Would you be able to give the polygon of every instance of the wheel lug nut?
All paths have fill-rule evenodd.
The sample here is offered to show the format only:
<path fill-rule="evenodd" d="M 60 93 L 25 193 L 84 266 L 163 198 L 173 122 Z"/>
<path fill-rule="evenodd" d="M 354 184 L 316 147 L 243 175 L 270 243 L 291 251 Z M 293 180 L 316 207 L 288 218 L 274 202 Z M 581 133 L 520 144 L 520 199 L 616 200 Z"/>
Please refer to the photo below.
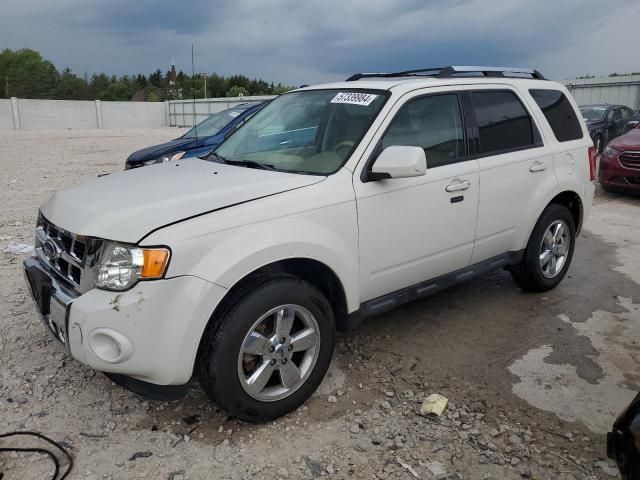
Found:
<path fill-rule="evenodd" d="M 282 359 L 282 364 L 286 364 L 287 363 L 287 359 L 285 358 Z"/>
<path fill-rule="evenodd" d="M 276 350 L 275 349 L 272 345 L 271 347 L 269 347 L 268 351 L 270 352 L 268 353 L 272 353 Z"/>
<path fill-rule="evenodd" d="M 286 338 L 284 337 L 283 336 L 280 340 L 280 343 L 283 344 L 286 342 Z"/>
<path fill-rule="evenodd" d="M 277 360 L 273 359 L 269 362 L 271 366 L 275 365 L 276 361 Z"/>
<path fill-rule="evenodd" d="M 293 350 L 293 346 L 291 345 L 288 346 L 288 351 L 292 351 Z"/>

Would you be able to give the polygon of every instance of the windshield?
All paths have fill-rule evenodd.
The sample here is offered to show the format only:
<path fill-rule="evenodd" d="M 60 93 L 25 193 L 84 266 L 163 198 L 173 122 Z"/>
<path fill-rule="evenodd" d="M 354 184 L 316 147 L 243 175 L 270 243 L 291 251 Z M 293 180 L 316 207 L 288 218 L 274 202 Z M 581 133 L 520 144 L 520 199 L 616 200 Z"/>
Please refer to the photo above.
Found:
<path fill-rule="evenodd" d="M 381 91 L 347 90 L 316 90 L 288 93 L 277 98 L 255 115 L 225 141 L 216 151 L 219 156 L 229 161 L 263 164 L 276 170 L 325 175 L 335 172 L 343 165 L 362 138 L 386 100 L 388 93 Z"/>
<path fill-rule="evenodd" d="M 602 120 L 607 109 L 607 107 L 601 106 L 594 106 L 592 107 L 581 107 L 580 110 L 582 115 L 585 120 L 590 121 L 598 121 Z"/>
<path fill-rule="evenodd" d="M 225 110 L 212 115 L 198 124 L 193 128 L 183 135 L 183 138 L 195 138 L 197 132 L 197 137 L 204 137 L 216 135 L 219 132 L 232 121 L 237 117 L 243 113 L 246 109 L 235 108 Z"/>

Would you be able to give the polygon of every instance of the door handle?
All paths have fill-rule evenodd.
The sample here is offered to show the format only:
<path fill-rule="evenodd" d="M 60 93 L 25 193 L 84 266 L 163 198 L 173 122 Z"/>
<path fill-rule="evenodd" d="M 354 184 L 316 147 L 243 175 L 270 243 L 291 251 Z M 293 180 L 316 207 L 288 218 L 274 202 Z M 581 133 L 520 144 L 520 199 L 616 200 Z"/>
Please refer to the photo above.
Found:
<path fill-rule="evenodd" d="M 454 192 L 466 190 L 471 186 L 471 184 L 468 180 L 454 179 L 450 184 L 445 187 L 446 192 Z"/>
<path fill-rule="evenodd" d="M 529 167 L 529 171 L 533 173 L 537 172 L 541 172 L 545 170 L 547 167 L 546 163 L 542 162 L 536 161 Z"/>

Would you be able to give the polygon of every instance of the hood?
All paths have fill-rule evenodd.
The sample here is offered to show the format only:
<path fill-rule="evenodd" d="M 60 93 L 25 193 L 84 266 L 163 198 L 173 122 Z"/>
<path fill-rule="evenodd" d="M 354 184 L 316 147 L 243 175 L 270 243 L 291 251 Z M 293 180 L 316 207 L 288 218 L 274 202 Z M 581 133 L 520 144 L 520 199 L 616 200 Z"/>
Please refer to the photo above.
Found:
<path fill-rule="evenodd" d="M 57 226 L 79 235 L 91 236 L 124 242 L 136 243 L 152 230 L 194 216 L 236 204 L 310 185 L 322 181 L 325 177 L 269 171 L 210 162 L 198 159 L 154 165 L 140 169 L 128 170 L 93 179 L 83 184 L 56 192 L 41 208 L 42 214 Z"/>
<path fill-rule="evenodd" d="M 634 128 L 625 134 L 612 140 L 608 145 L 612 148 L 619 151 L 630 150 L 640 151 L 640 129 Z"/>
<path fill-rule="evenodd" d="M 197 146 L 196 140 L 191 138 L 178 138 L 164 143 L 144 148 L 134 152 L 128 157 L 127 162 L 130 163 L 142 163 L 142 162 L 155 159 L 169 153 L 173 153 L 182 150 L 188 150 Z"/>
<path fill-rule="evenodd" d="M 224 139 L 224 135 L 218 134 L 217 135 L 206 137 L 200 137 L 196 140 L 195 138 L 180 138 L 161 144 L 145 148 L 132 153 L 128 158 L 126 162 L 130 165 L 142 164 L 143 162 L 156 159 L 164 155 L 171 154 L 181 151 L 189 151 L 197 149 L 201 147 L 205 147 L 203 151 L 199 151 L 194 155 L 187 155 L 190 157 L 203 155 L 208 153 Z"/>

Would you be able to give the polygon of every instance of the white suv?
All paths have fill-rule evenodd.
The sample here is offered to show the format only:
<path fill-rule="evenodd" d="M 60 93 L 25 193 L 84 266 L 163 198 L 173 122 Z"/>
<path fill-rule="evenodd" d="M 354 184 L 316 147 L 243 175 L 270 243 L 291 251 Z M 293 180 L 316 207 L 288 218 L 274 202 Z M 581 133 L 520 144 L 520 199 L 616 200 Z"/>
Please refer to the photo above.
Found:
<path fill-rule="evenodd" d="M 190 378 L 197 375 L 210 398 L 236 417 L 252 421 L 270 420 L 297 408 L 318 387 L 331 361 L 336 329 L 349 329 L 364 319 L 493 269 L 506 268 L 524 290 L 543 291 L 555 287 L 566 274 L 573 255 L 575 239 L 591 206 L 594 189 L 593 144 L 573 99 L 562 85 L 545 80 L 537 71 L 483 67 L 449 67 L 391 74 L 357 74 L 345 82 L 302 88 L 276 98 L 232 135 L 207 160 L 193 159 L 116 173 L 55 193 L 41 208 L 36 234 L 36 254 L 25 262 L 25 273 L 47 329 L 76 360 L 106 374 L 123 386 L 155 398 L 175 398 L 185 394 Z"/>

